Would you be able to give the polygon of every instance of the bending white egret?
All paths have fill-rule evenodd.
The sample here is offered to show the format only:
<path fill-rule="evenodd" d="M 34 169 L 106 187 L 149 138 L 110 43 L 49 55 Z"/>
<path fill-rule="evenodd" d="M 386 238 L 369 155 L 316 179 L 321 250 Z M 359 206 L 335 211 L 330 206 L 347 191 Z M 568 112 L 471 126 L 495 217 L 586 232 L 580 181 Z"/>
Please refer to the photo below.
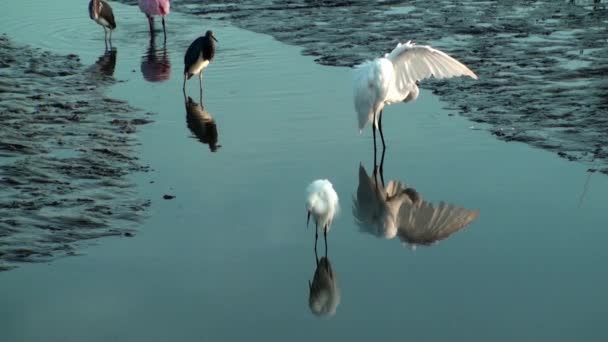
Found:
<path fill-rule="evenodd" d="M 319 179 L 311 183 L 307 188 L 306 208 L 307 210 L 307 226 L 308 226 L 311 214 L 315 222 L 315 252 L 316 250 L 318 235 L 318 231 L 322 229 L 325 240 L 325 248 L 327 254 L 327 232 L 330 230 L 332 221 L 339 210 L 339 203 L 338 196 L 331 183 L 325 179 Z"/>
<path fill-rule="evenodd" d="M 367 123 L 372 121 L 372 125 L 374 144 L 374 151 L 376 151 L 376 129 L 379 129 L 383 147 L 386 147 L 383 135 L 381 122 L 383 107 L 394 103 L 414 101 L 419 94 L 418 82 L 433 76 L 438 79 L 459 76 L 468 76 L 477 80 L 475 73 L 458 61 L 445 53 L 429 46 L 417 45 L 409 41 L 404 44 L 399 43 L 394 50 L 381 58 L 377 58 L 372 61 L 367 61 L 355 67 L 354 82 L 354 103 L 358 116 L 360 133 Z"/>

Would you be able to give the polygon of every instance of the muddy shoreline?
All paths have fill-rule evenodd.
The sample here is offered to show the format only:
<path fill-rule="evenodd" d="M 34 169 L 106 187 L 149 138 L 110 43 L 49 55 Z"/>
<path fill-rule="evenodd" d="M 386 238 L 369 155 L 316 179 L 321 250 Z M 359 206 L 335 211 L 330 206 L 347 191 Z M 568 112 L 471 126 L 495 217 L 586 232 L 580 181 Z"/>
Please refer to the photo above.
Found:
<path fill-rule="evenodd" d="M 232 24 L 252 31 L 271 35 L 280 41 L 303 47 L 303 54 L 314 56 L 318 64 L 349 67 L 392 50 L 398 40 L 412 39 L 422 44 L 431 44 L 448 52 L 469 65 L 481 77 L 478 82 L 463 80 L 435 81 L 425 82 L 422 86 L 440 95 L 449 108 L 457 111 L 502 140 L 522 142 L 557 153 L 561 158 L 586 162 L 592 168 L 607 173 L 608 149 L 608 118 L 600 114 L 608 111 L 608 43 L 608 11 L 605 4 L 595 4 L 591 1 L 535 1 L 513 0 L 497 2 L 475 1 L 454 2 L 446 0 L 420 1 L 309 1 L 305 0 L 281 1 L 225 0 L 206 1 L 203 5 L 193 0 L 183 0 L 172 3 L 172 9 L 205 17 L 226 20 Z M 134 0 L 121 1 L 137 5 Z"/>
<path fill-rule="evenodd" d="M 107 86 L 116 82 L 112 76 L 116 60 L 116 51 L 108 51 L 89 67 L 83 66 L 77 55 L 59 55 L 31 47 L 13 43 L 5 34 L 0 39 L 0 126 L 0 271 L 15 267 L 19 262 L 47 261 L 59 256 L 78 254 L 78 245 L 85 241 L 106 236 L 133 236 L 138 225 L 145 216 L 149 201 L 137 197 L 135 186 L 126 176 L 134 172 L 144 172 L 149 169 L 140 163 L 136 155 L 137 138 L 133 135 L 139 125 L 151 122 L 149 115 L 140 112 L 126 103 L 102 95 Z"/>

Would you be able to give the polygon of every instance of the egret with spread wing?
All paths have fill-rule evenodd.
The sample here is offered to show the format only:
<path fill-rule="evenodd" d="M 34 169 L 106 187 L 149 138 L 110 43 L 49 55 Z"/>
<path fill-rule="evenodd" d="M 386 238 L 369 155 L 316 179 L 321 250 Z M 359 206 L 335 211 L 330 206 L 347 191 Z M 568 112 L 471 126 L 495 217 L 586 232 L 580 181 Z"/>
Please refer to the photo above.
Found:
<path fill-rule="evenodd" d="M 429 46 L 417 45 L 409 41 L 404 44 L 399 43 L 395 49 L 381 58 L 377 58 L 372 61 L 367 61 L 355 67 L 354 84 L 354 103 L 358 116 L 358 121 L 360 132 L 371 120 L 374 142 L 374 152 L 376 148 L 376 128 L 380 131 L 383 147 L 386 148 L 382 130 L 382 112 L 385 105 L 401 102 L 407 102 L 415 100 L 419 94 L 418 82 L 427 78 L 434 77 L 439 79 L 460 76 L 468 76 L 477 80 L 475 73 L 458 61 L 445 53 Z"/>

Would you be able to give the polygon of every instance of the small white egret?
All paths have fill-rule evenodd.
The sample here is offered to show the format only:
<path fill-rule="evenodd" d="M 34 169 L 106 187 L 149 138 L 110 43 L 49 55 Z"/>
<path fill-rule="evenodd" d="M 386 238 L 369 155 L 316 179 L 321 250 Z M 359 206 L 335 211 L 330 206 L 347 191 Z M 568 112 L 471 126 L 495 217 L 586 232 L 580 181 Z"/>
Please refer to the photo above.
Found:
<path fill-rule="evenodd" d="M 308 226 L 311 214 L 315 222 L 315 252 L 316 250 L 318 235 L 318 231 L 322 229 L 325 240 L 325 248 L 327 252 L 327 232 L 330 230 L 332 222 L 339 209 L 339 201 L 338 196 L 331 183 L 325 179 L 320 179 L 312 182 L 307 188 L 306 206 L 307 212 L 307 226 Z"/>
<path fill-rule="evenodd" d="M 374 143 L 374 152 L 376 148 L 376 128 L 380 131 L 383 147 L 386 148 L 382 130 L 382 112 L 385 105 L 401 102 L 409 102 L 415 100 L 419 94 L 418 82 L 433 76 L 440 79 L 458 76 L 468 76 L 477 80 L 475 73 L 458 61 L 445 53 L 429 46 L 417 45 L 409 41 L 404 44 L 399 43 L 393 51 L 380 58 L 364 62 L 355 67 L 354 78 L 354 103 L 358 116 L 360 133 L 367 123 L 372 121 L 372 127 Z"/>

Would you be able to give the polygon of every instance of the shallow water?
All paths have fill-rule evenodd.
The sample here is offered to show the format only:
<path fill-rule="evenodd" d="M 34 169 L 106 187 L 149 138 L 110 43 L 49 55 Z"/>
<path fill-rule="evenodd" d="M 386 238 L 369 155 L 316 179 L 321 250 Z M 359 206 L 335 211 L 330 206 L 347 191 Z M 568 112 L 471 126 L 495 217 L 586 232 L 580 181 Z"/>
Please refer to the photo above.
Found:
<path fill-rule="evenodd" d="M 608 337 L 602 324 L 608 310 L 607 276 L 600 266 L 608 255 L 604 246 L 608 233 L 605 229 L 608 182 L 603 175 L 586 173 L 586 167 L 523 144 L 500 142 L 485 131 L 470 128 L 476 124 L 451 114 L 438 97 L 425 90 L 415 103 L 386 108 L 385 129 L 388 145 L 384 167 L 384 180 L 401 180 L 433 203 L 445 202 L 480 211 L 479 218 L 460 231 L 433 246 L 408 250 L 397 239 L 385 240 L 360 231 L 351 212 L 359 183 L 359 164 L 371 173 L 373 156 L 370 131 L 358 136 L 351 101 L 349 69 L 317 65 L 297 47 L 287 46 L 270 37 L 238 29 L 220 22 L 171 13 L 167 49 L 172 74 L 163 82 L 148 82 L 142 73 L 141 61 L 149 47 L 146 21 L 136 8 L 115 4 L 119 28 L 114 36 L 117 58 L 114 76 L 119 81 L 107 95 L 128 100 L 132 106 L 155 113 L 155 122 L 139 129 L 141 161 L 153 171 L 133 177 L 139 188 L 139 196 L 151 199 L 150 216 L 133 239 L 102 239 L 97 246 L 83 250 L 84 256 L 67 258 L 0 273 L 0 341 L 159 341 L 242 340 L 295 341 L 348 339 L 362 341 L 380 337 L 387 340 L 602 341 Z M 305 229 L 304 187 L 315 178 L 330 178 L 340 197 L 342 210 L 329 235 L 328 254 L 341 296 L 331 320 L 320 320 L 309 310 L 309 283 L 316 272 L 313 231 Z M 214 119 L 220 148 L 214 153 L 194 135 L 188 125 L 180 72 L 183 53 L 192 39 L 211 26 L 220 42 L 215 62 L 204 72 L 204 108 Z M 61 4 L 57 12 L 79 24 L 60 28 L 67 40 L 39 37 L 23 18 L 4 21 L 0 28 L 16 40 L 62 53 L 78 52 L 86 66 L 98 59 L 103 43 L 101 29 L 90 21 L 79 2 L 71 0 Z M 198 102 L 197 80 L 188 82 L 188 95 Z M 42 22 L 37 9 L 27 21 Z M 8 7 L 28 7 L 31 0 Z M 164 193 L 177 196 L 172 200 L 162 200 Z"/>

